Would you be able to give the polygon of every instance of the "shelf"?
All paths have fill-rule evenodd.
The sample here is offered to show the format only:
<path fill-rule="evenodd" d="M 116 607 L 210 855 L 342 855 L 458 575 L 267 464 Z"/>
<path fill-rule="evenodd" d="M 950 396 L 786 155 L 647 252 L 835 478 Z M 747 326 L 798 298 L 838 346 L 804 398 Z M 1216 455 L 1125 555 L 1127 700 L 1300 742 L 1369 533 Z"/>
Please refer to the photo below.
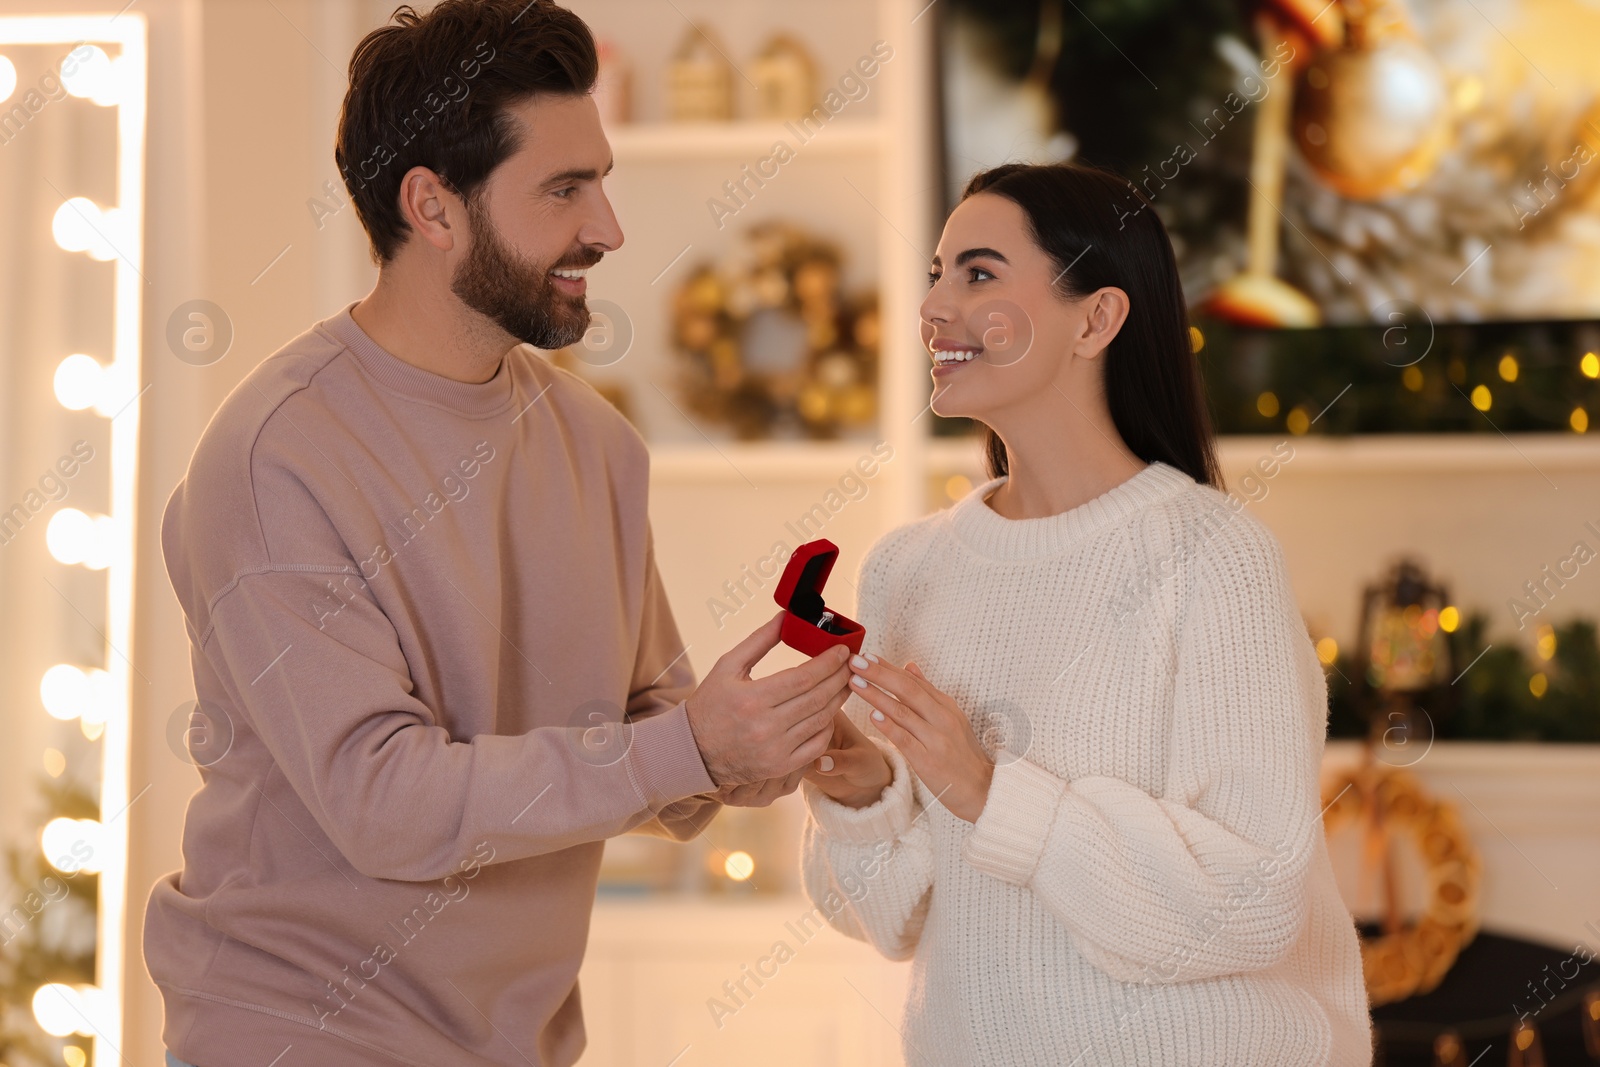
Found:
<path fill-rule="evenodd" d="M 629 124 L 612 127 L 606 131 L 616 161 L 660 160 L 693 162 L 709 158 L 731 158 L 753 163 L 770 155 L 774 143 L 781 140 L 789 146 L 797 158 L 809 155 L 876 155 L 885 143 L 883 124 L 872 120 L 835 118 L 802 143 L 798 122 L 792 125 L 781 121 L 751 121 Z"/>
<path fill-rule="evenodd" d="M 1542 434 L 1403 434 L 1342 437 L 1275 435 L 1226 435 L 1218 438 L 1218 453 L 1226 477 L 1272 453 L 1273 447 L 1287 437 L 1294 449 L 1293 465 L 1297 469 L 1344 473 L 1471 471 L 1480 472 L 1525 470 L 1530 473 L 1561 469 L 1600 469 L 1600 435 Z M 928 467 L 933 472 L 963 473 L 982 468 L 982 438 L 933 438 L 928 445 Z"/>
<path fill-rule="evenodd" d="M 1355 475 L 1449 472 L 1525 472 L 1532 474 L 1562 470 L 1600 470 L 1600 438 L 1570 434 L 1526 434 L 1507 437 L 1496 435 L 1376 435 L 1350 438 L 1294 437 L 1292 465 L 1296 470 Z M 834 480 L 871 452 L 873 440 L 864 438 L 838 441 L 772 441 L 663 444 L 651 445 L 652 478 L 668 484 L 722 484 L 746 482 Z M 984 469 L 981 437 L 937 437 L 927 440 L 925 469 L 931 477 L 962 473 L 977 479 Z M 1284 437 L 1244 435 L 1219 437 L 1218 450 L 1225 478 L 1231 479 L 1272 451 Z"/>
<path fill-rule="evenodd" d="M 1557 469 L 1600 469 L 1600 436 L 1556 433 L 1509 434 L 1482 433 L 1478 434 L 1392 434 L 1339 437 L 1276 435 L 1238 435 L 1219 437 L 1219 456 L 1226 474 L 1253 464 L 1260 456 L 1270 455 L 1274 445 L 1288 437 L 1294 449 L 1293 466 L 1298 469 L 1355 474 L 1410 472 L 1486 472 L 1524 471 L 1530 474 Z"/>

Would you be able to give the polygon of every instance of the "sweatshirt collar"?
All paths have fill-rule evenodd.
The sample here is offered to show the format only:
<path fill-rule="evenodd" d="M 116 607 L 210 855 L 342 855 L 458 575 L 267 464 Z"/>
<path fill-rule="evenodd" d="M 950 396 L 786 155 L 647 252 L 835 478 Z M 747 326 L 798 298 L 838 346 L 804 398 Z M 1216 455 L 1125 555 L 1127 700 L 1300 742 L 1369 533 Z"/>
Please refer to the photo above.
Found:
<path fill-rule="evenodd" d="M 508 353 L 502 360 L 493 377 L 481 384 L 455 380 L 410 364 L 389 352 L 372 339 L 354 320 L 351 311 L 357 302 L 353 301 L 340 312 L 322 323 L 323 328 L 338 341 L 346 346 L 364 372 L 388 389 L 409 398 L 469 416 L 487 416 L 502 410 L 511 403 L 513 394 L 512 369 L 515 352 Z"/>
<path fill-rule="evenodd" d="M 1189 474 L 1158 460 L 1100 496 L 1059 514 L 1039 518 L 1011 519 L 997 514 L 984 499 L 1008 479 L 1005 475 L 979 484 L 949 509 L 948 519 L 958 537 L 978 554 L 995 559 L 1012 560 L 1058 556 L 1115 523 L 1138 513 L 1150 504 L 1195 483 Z"/>

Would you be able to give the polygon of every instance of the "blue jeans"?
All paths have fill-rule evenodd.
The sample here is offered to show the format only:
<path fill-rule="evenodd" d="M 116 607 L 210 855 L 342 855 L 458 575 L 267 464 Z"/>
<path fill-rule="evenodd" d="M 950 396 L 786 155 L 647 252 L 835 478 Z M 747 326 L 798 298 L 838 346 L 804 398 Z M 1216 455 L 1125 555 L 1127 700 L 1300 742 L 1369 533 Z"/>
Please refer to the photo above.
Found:
<path fill-rule="evenodd" d="M 179 1059 L 168 1050 L 165 1057 L 166 1063 L 166 1067 L 193 1067 L 195 1066 Z"/>

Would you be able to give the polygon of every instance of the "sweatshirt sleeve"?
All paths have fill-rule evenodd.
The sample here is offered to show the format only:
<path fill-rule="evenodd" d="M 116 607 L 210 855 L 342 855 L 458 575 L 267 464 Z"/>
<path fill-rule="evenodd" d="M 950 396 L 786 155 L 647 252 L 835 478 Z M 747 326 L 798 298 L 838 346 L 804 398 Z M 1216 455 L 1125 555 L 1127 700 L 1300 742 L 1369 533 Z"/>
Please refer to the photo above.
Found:
<path fill-rule="evenodd" d="M 354 596 L 340 611 L 338 626 L 320 627 L 306 607 L 320 596 L 330 568 L 277 564 L 244 574 L 216 598 L 201 646 L 233 701 L 329 839 L 356 869 L 369 877 L 413 881 L 436 880 L 456 870 L 460 841 L 488 841 L 499 861 L 529 857 L 625 833 L 673 804 L 715 788 L 700 760 L 681 699 L 664 708 L 684 676 L 672 673 L 673 686 L 659 692 L 649 687 L 637 704 L 655 712 L 621 727 L 620 753 L 595 753 L 580 727 L 540 727 L 520 735 L 487 734 L 456 740 L 415 694 L 398 637 L 390 621 L 368 595 Z"/>
<path fill-rule="evenodd" d="M 1089 961 L 1119 981 L 1176 982 L 1253 971 L 1273 966 L 1296 942 L 1308 915 L 1304 881 L 1321 827 L 1316 778 L 1326 719 L 1326 683 L 1292 594 L 1281 552 L 1271 534 L 1251 517 L 1235 516 L 1235 535 L 1198 553 L 1196 584 L 1175 635 L 1175 681 L 1164 790 L 1156 797 L 1120 779 L 1101 775 L 1064 780 L 1025 758 L 999 759 L 986 805 L 962 849 L 970 865 L 1010 884 L 1028 887 L 1052 910 Z"/>
<path fill-rule="evenodd" d="M 850 937 L 868 942 L 889 959 L 902 960 L 913 956 L 921 935 L 932 893 L 934 854 L 931 832 L 916 792 L 916 779 L 906 762 L 868 718 L 872 706 L 852 691 L 843 708 L 852 720 L 889 759 L 893 779 L 876 802 L 858 809 L 833 801 L 808 780 L 801 787 L 807 811 L 801 845 L 802 882 L 807 895 L 831 926 Z M 880 589 L 887 584 L 883 571 L 889 555 L 875 549 L 864 558 L 858 581 L 858 619 L 866 630 L 862 650 L 882 653 L 887 644 L 885 603 Z"/>
<path fill-rule="evenodd" d="M 696 686 L 694 673 L 674 619 L 654 556 L 653 534 L 647 526 L 647 566 L 642 628 L 627 714 L 628 721 L 636 723 L 684 708 L 684 702 Z M 683 842 L 698 836 L 722 808 L 712 788 L 661 808 L 654 817 L 629 831 Z"/>

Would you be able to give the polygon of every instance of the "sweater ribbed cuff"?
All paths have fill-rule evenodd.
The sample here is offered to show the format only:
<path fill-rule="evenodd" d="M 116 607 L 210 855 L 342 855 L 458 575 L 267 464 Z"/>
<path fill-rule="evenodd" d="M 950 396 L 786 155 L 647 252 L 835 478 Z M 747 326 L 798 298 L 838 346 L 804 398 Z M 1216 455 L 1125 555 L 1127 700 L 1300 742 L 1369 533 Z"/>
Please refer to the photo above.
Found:
<path fill-rule="evenodd" d="M 631 761 L 635 778 L 640 784 L 652 809 L 694 795 L 716 791 L 717 786 L 708 774 L 688 721 L 686 704 L 681 701 L 669 711 L 632 721 L 630 741 L 626 758 Z"/>
<path fill-rule="evenodd" d="M 876 738 L 869 738 L 885 755 L 891 765 L 892 779 L 876 802 L 860 808 L 853 808 L 830 798 L 808 779 L 803 781 L 802 791 L 808 810 L 820 829 L 830 838 L 844 843 L 865 844 L 896 840 L 909 829 L 915 818 L 915 801 L 909 768 L 903 756 L 891 745 Z"/>
<path fill-rule="evenodd" d="M 1033 875 L 1067 783 L 1027 760 L 1018 758 L 1003 764 L 997 764 L 983 810 L 963 845 L 963 855 L 972 866 L 1011 884 L 1026 885 Z"/>

